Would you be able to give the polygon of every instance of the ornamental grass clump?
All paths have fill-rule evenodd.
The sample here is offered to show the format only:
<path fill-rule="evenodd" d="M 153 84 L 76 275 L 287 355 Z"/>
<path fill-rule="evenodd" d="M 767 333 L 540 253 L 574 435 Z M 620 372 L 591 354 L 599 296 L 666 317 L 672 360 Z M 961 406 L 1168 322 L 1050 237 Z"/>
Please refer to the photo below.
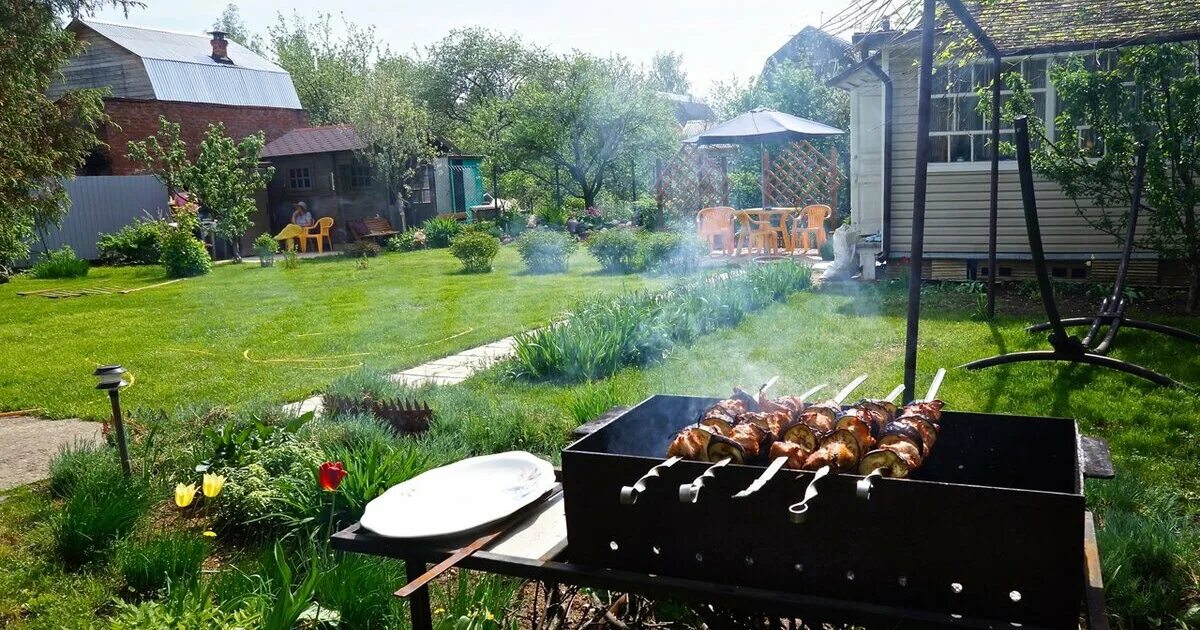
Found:
<path fill-rule="evenodd" d="M 140 597 L 151 596 L 169 587 L 174 588 L 182 587 L 196 579 L 200 573 L 201 566 L 208 553 L 209 546 L 205 538 L 198 533 L 181 531 L 152 534 L 142 538 L 133 538 L 119 545 L 116 551 L 113 564 L 129 590 Z"/>
<path fill-rule="evenodd" d="M 129 533 L 146 515 L 153 500 L 148 484 L 141 476 L 126 477 L 118 468 L 81 476 L 77 479 L 63 505 L 52 521 L 52 531 L 56 551 L 67 566 L 73 567 L 105 557 L 114 543 Z"/>
<path fill-rule="evenodd" d="M 537 380 L 554 378 L 566 381 L 593 380 L 609 376 L 623 367 L 643 365 L 661 360 L 677 345 L 685 345 L 718 328 L 736 325 L 744 316 L 811 286 L 811 269 L 791 261 L 752 268 L 742 274 L 714 277 L 682 283 L 663 293 L 636 293 L 586 302 L 568 318 L 550 326 L 518 335 L 511 371 L 515 376 Z"/>

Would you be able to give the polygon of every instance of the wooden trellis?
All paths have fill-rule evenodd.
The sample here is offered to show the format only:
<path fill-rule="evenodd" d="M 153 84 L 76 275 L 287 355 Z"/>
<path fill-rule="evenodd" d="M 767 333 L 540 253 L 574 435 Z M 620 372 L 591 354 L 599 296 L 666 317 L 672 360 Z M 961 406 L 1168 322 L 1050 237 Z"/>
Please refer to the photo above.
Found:
<path fill-rule="evenodd" d="M 688 217 L 703 208 L 729 204 L 729 189 L 727 157 L 724 153 L 697 144 L 683 144 L 676 154 L 661 166 L 659 182 L 662 207 L 667 215 L 674 217 Z"/>
<path fill-rule="evenodd" d="M 797 141 L 763 152 L 764 207 L 801 207 L 812 204 L 825 204 L 833 208 L 834 213 L 829 223 L 835 227 L 839 223 L 837 219 L 838 196 L 841 186 L 841 171 L 836 148 L 831 147 L 827 153 L 823 153 L 807 140 Z"/>

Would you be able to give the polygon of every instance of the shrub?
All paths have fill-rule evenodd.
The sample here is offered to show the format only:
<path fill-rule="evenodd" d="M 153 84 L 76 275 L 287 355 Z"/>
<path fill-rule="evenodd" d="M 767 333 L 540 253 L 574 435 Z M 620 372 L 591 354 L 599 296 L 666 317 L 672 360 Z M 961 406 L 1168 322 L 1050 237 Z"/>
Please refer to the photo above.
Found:
<path fill-rule="evenodd" d="M 314 526 L 314 520 L 320 522 L 321 501 L 315 478 L 316 469 L 323 460 L 323 454 L 316 446 L 301 442 L 289 436 L 258 448 L 242 451 L 239 465 L 219 468 L 218 472 L 227 478 L 220 500 L 215 503 L 217 520 L 223 527 L 244 535 L 279 533 L 298 534 Z"/>
<path fill-rule="evenodd" d="M 585 243 L 587 248 L 600 264 L 604 271 L 610 273 L 627 273 L 635 270 L 638 263 L 638 238 L 633 231 L 625 229 L 611 229 L 592 234 Z"/>
<path fill-rule="evenodd" d="M 431 248 L 444 248 L 449 247 L 452 239 L 462 233 L 463 225 L 453 218 L 448 216 L 438 216 L 426 220 L 422 227 L 426 235 L 427 246 Z"/>
<path fill-rule="evenodd" d="M 114 451 L 103 445 L 81 441 L 62 447 L 50 462 L 50 473 L 49 488 L 53 497 L 66 498 L 70 496 L 76 487 L 92 476 L 106 476 L 110 477 L 122 474 L 119 461 Z"/>
<path fill-rule="evenodd" d="M 295 249 L 288 248 L 290 249 L 284 249 L 281 254 L 282 258 L 282 268 L 289 270 L 294 270 L 299 268 L 300 264 L 300 259 Z"/>
<path fill-rule="evenodd" d="M 377 256 L 383 249 L 373 240 L 359 240 L 348 245 L 343 251 L 343 256 L 354 258 L 368 258 Z"/>
<path fill-rule="evenodd" d="M 275 240 L 270 233 L 264 233 L 257 236 L 253 242 L 253 248 L 256 254 L 263 260 L 272 259 L 274 255 L 278 250 L 278 241 Z"/>
<path fill-rule="evenodd" d="M 65 245 L 59 249 L 50 251 L 42 255 L 32 268 L 31 274 L 34 278 L 46 279 L 73 278 L 87 276 L 90 266 L 87 260 L 78 258 L 71 247 Z"/>
<path fill-rule="evenodd" d="M 564 232 L 545 229 L 538 229 L 525 232 L 516 240 L 516 246 L 528 272 L 533 273 L 550 273 L 565 272 L 567 268 L 567 260 L 577 247 L 577 242 Z"/>
<path fill-rule="evenodd" d="M 167 276 L 173 278 L 191 277 L 205 274 L 211 271 L 212 262 L 205 246 L 193 233 L 197 225 L 195 215 L 185 212 L 176 213 L 177 226 L 169 227 L 163 240 L 161 261 L 166 269 Z"/>
<path fill-rule="evenodd" d="M 117 540 L 129 533 L 148 512 L 152 499 L 148 486 L 142 477 L 125 477 L 119 469 L 109 472 L 81 476 L 51 524 L 57 554 L 69 566 L 77 566 L 103 557 Z"/>
<path fill-rule="evenodd" d="M 134 223 L 125 226 L 116 232 L 102 235 L 98 242 L 100 259 L 103 263 L 111 265 L 138 265 L 159 264 L 161 257 L 161 247 L 167 228 L 166 223 L 162 221 L 137 219 Z"/>
<path fill-rule="evenodd" d="M 811 285 L 811 269 L 788 261 L 752 268 L 740 275 L 681 283 L 667 292 L 659 294 L 635 293 L 587 302 L 564 322 L 518 335 L 511 371 L 516 376 L 535 379 L 558 377 L 570 381 L 593 380 L 609 376 L 624 366 L 641 365 L 662 359 L 674 346 L 688 343 L 716 328 L 735 325 L 748 313 L 765 307 Z"/>
<path fill-rule="evenodd" d="M 144 538 L 127 540 L 116 549 L 114 564 L 118 572 L 122 576 L 127 587 L 140 596 L 150 596 L 168 587 L 180 587 L 196 579 L 199 575 L 202 564 L 208 553 L 208 544 L 199 534 L 188 532 L 170 532 L 148 536 Z"/>
<path fill-rule="evenodd" d="M 469 232 L 454 238 L 450 247 L 452 255 L 462 262 L 464 271 L 468 273 L 483 273 L 492 271 L 492 262 L 500 250 L 500 239 L 484 232 Z"/>
<path fill-rule="evenodd" d="M 535 207 L 534 212 L 539 225 L 554 227 L 558 227 L 565 226 L 570 214 L 569 209 L 565 206 L 557 206 L 552 203 L 545 203 Z"/>
<path fill-rule="evenodd" d="M 426 244 L 426 235 L 424 230 L 410 228 L 402 233 L 392 237 L 386 242 L 387 250 L 394 252 L 407 252 L 425 248 Z"/>
<path fill-rule="evenodd" d="M 466 224 L 463 229 L 463 234 L 474 233 L 483 233 L 494 237 L 498 239 L 503 236 L 503 231 L 498 223 L 494 221 L 488 221 L 477 221 L 473 223 Z"/>
<path fill-rule="evenodd" d="M 823 261 L 830 261 L 834 260 L 834 252 L 832 240 L 826 240 L 818 249 L 818 253 Z"/>
<path fill-rule="evenodd" d="M 639 242 L 639 264 L 641 268 L 668 273 L 688 273 L 698 269 L 701 260 L 708 251 L 707 244 L 693 234 L 677 232 L 647 232 L 642 235 Z"/>

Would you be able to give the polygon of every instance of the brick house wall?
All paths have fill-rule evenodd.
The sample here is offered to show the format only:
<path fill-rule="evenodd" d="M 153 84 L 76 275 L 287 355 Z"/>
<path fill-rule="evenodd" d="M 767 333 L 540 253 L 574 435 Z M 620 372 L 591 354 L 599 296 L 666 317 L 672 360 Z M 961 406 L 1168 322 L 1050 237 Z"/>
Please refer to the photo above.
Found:
<path fill-rule="evenodd" d="M 181 138 L 193 153 L 197 150 L 210 123 L 224 122 L 227 135 L 237 140 L 262 131 L 268 142 L 293 129 L 308 126 L 308 114 L 304 110 L 280 108 L 235 106 L 200 103 L 110 98 L 105 100 L 105 111 L 112 119 L 101 132 L 100 137 L 108 146 L 107 155 L 110 175 L 130 175 L 138 172 L 139 165 L 129 160 L 127 145 L 129 141 L 143 140 L 158 131 L 160 115 L 181 126 Z"/>

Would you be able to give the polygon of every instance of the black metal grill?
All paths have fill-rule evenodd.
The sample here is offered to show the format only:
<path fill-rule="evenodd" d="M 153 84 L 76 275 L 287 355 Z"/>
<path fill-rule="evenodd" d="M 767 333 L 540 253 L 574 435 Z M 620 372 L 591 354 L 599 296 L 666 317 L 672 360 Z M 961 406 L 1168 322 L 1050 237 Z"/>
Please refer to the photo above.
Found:
<path fill-rule="evenodd" d="M 804 523 L 792 523 L 787 508 L 800 500 L 813 473 L 783 471 L 758 492 L 744 499 L 731 499 L 761 474 L 762 466 L 726 466 L 707 483 L 697 504 L 679 502 L 678 487 L 697 478 L 709 465 L 682 461 L 651 482 L 633 506 L 620 504 L 620 491 L 662 461 L 672 435 L 692 422 L 717 399 L 660 395 L 651 397 L 563 451 L 562 465 L 570 561 L 591 565 L 927 611 L 982 627 L 1076 627 L 1082 590 L 1084 531 L 1083 464 L 1074 420 L 944 411 L 937 445 L 925 464 L 908 479 L 876 479 L 868 499 L 859 498 L 854 489 L 859 475 L 831 475 L 818 482 L 819 495 L 811 501 Z"/>

